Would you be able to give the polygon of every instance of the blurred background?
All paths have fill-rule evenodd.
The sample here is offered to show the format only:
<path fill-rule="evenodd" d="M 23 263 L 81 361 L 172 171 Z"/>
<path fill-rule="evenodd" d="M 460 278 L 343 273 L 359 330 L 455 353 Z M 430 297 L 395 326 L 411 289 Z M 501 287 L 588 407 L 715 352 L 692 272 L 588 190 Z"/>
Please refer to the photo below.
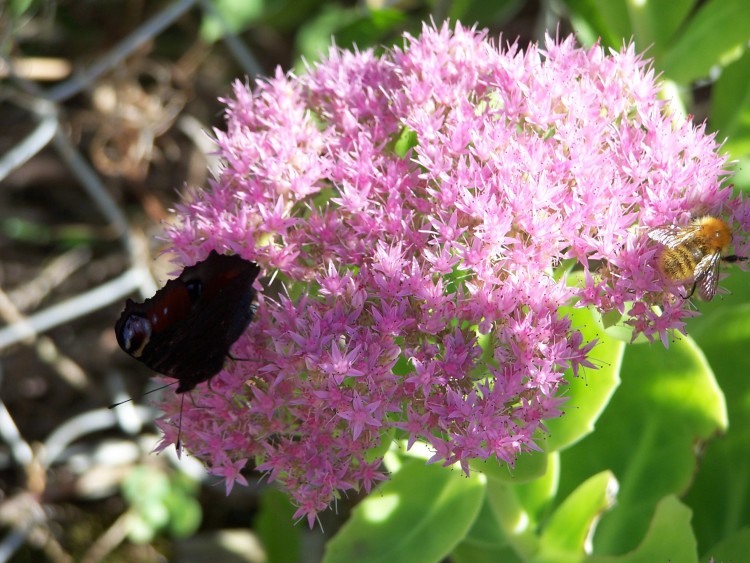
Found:
<path fill-rule="evenodd" d="M 222 561 L 319 561 L 326 541 L 346 518 L 350 506 L 342 504 L 322 517 L 325 534 L 291 522 L 292 506 L 248 470 L 249 487 L 235 487 L 230 496 L 188 456 L 177 462 L 173 451 L 151 454 L 159 439 L 145 393 L 152 373 L 118 349 L 113 329 L 126 297 L 148 298 L 174 272 L 167 256 L 160 256 L 162 223 L 185 186 L 205 186 L 214 168 L 210 130 L 223 127 L 220 97 L 228 95 L 233 79 L 252 81 L 279 68 L 301 72 L 334 42 L 339 46 L 382 49 L 401 42 L 404 31 L 417 36 L 424 21 L 455 21 L 490 29 L 490 36 L 525 46 L 549 34 L 575 34 L 583 46 L 598 41 L 617 49 L 631 40 L 652 59 L 676 108 L 699 122 L 706 120 L 736 163 L 736 189 L 745 189 L 750 183 L 746 162 L 750 148 L 750 101 L 748 96 L 750 15 L 741 0 L 646 2 L 579 0 L 424 0 L 340 2 L 313 0 L 0 0 L 0 561 L 198 561 L 220 556 Z M 135 400 L 110 411 L 106 406 L 131 397 Z"/>

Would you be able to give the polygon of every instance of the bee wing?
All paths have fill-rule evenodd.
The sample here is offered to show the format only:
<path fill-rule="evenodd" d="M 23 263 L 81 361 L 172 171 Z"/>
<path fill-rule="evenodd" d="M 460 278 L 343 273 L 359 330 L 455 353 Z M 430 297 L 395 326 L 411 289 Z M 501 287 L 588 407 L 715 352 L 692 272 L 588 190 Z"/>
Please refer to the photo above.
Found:
<path fill-rule="evenodd" d="M 694 277 L 700 298 L 706 301 L 710 301 L 714 297 L 718 285 L 719 271 L 719 263 L 721 258 L 719 253 L 713 253 L 704 257 L 698 264 L 695 269 Z"/>
<path fill-rule="evenodd" d="M 692 239 L 697 235 L 701 228 L 699 225 L 690 225 L 683 227 L 672 225 L 665 225 L 651 229 L 647 234 L 649 238 L 658 242 L 669 248 L 674 248 Z"/>

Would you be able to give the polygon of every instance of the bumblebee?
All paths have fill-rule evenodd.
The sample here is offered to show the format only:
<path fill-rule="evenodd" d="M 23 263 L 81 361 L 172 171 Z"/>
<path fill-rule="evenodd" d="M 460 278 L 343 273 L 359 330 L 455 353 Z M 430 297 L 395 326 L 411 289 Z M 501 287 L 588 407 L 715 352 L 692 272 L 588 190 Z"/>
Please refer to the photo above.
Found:
<path fill-rule="evenodd" d="M 693 221 L 687 226 L 664 225 L 648 231 L 648 237 L 665 246 L 659 257 L 659 267 L 665 278 L 677 283 L 693 281 L 692 287 L 685 299 L 691 298 L 697 288 L 699 297 L 704 300 L 709 301 L 714 297 L 718 283 L 720 261 L 733 263 L 747 260 L 747 257 L 732 255 L 724 255 L 732 241 L 732 233 L 729 227 L 723 220 L 710 216 L 704 216 Z"/>

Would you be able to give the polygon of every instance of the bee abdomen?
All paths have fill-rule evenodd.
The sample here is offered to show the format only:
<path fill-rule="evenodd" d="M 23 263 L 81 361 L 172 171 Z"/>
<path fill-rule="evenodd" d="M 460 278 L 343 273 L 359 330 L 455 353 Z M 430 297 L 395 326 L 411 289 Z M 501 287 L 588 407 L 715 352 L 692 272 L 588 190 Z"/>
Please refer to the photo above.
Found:
<path fill-rule="evenodd" d="M 706 252 L 702 246 L 694 241 L 690 241 L 680 246 L 665 250 L 661 255 L 660 264 L 663 272 L 669 279 L 678 280 L 685 280 L 693 277 L 695 268 L 701 259 L 705 256 Z"/>

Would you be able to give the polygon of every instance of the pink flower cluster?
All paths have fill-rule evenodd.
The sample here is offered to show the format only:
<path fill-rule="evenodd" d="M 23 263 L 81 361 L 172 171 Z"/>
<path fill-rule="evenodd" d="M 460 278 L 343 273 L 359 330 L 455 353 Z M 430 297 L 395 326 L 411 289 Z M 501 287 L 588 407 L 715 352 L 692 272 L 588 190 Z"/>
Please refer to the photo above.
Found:
<path fill-rule="evenodd" d="M 342 490 L 368 490 L 385 477 L 377 453 L 398 437 L 426 442 L 434 453 L 432 461 L 468 467 L 469 460 L 495 457 L 511 464 L 520 453 L 537 448 L 532 438 L 547 419 L 561 415 L 558 393 L 565 370 L 589 366 L 592 347 L 559 311 L 570 304 L 620 312 L 636 333 L 664 337 L 690 314 L 685 302 L 670 297 L 655 265 L 656 246 L 645 237 L 646 228 L 684 220 L 697 213 L 713 213 L 736 227 L 750 228 L 750 212 L 722 185 L 726 163 L 705 129 L 666 115 L 652 72 L 631 46 L 608 54 L 603 48 L 577 49 L 572 38 L 546 41 L 544 48 L 498 47 L 481 32 L 459 26 L 425 27 L 420 38 L 407 37 L 404 48 L 382 54 L 333 50 L 302 77 L 278 74 L 252 89 L 238 82 L 227 104 L 227 130 L 215 132 L 225 167 L 207 191 L 193 191 L 178 210 L 179 221 L 167 231 L 174 251 L 188 264 L 203 258 L 214 248 L 260 263 L 265 276 L 257 316 L 232 352 L 251 361 L 227 362 L 226 370 L 184 402 L 182 437 L 186 447 L 232 488 L 247 461 L 285 487 L 310 523 Z M 175 442 L 179 397 L 165 399 L 164 445 Z M 570 286 L 560 271 L 582 270 L 585 282 Z"/>

